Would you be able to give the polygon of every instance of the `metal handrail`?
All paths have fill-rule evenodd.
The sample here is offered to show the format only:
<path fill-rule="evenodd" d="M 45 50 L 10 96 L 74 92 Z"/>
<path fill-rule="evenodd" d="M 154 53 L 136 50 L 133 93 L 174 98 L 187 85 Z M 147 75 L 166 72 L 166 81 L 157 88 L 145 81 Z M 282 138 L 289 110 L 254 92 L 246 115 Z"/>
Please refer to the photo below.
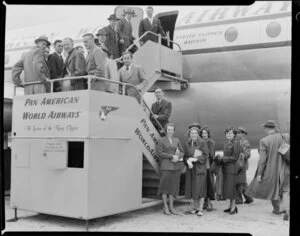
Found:
<path fill-rule="evenodd" d="M 141 100 L 140 104 L 145 106 L 148 110 L 150 113 L 150 118 L 151 116 L 158 126 L 160 130 L 158 134 L 162 134 L 160 132 L 165 133 L 164 129 L 163 128 L 160 124 L 158 120 L 154 117 L 154 114 L 148 106 L 146 102 L 144 101 L 143 97 L 135 85 L 130 84 L 122 82 L 110 80 L 102 77 L 98 77 L 93 75 L 85 75 L 87 76 L 67 77 L 48 80 L 45 82 L 49 82 L 51 85 L 50 89 L 50 93 L 54 92 L 53 91 L 53 83 L 57 81 L 71 80 L 82 79 L 87 79 L 88 81 L 88 90 L 91 90 L 91 83 L 93 78 L 95 80 L 106 81 L 110 83 L 118 84 L 122 86 L 122 94 L 124 97 L 125 93 L 125 87 L 131 87 L 136 91 L 139 96 Z M 35 81 L 33 82 L 29 82 L 23 83 L 19 85 L 14 85 L 14 97 L 16 94 L 16 87 L 26 86 L 38 84 L 43 84 L 44 82 L 39 81 Z"/>
<path fill-rule="evenodd" d="M 137 42 L 138 42 L 144 37 L 148 34 L 152 34 L 160 38 L 162 38 L 168 40 L 169 42 L 173 42 L 172 43 L 177 45 L 179 49 L 180 53 L 182 50 L 179 44 L 175 42 L 174 41 L 169 39 L 168 37 L 164 37 L 159 34 L 157 34 L 151 31 L 146 31 L 143 35 L 135 40 L 125 51 L 129 51 L 133 46 L 137 44 Z M 161 45 L 161 40 L 159 40 L 159 41 Z"/>

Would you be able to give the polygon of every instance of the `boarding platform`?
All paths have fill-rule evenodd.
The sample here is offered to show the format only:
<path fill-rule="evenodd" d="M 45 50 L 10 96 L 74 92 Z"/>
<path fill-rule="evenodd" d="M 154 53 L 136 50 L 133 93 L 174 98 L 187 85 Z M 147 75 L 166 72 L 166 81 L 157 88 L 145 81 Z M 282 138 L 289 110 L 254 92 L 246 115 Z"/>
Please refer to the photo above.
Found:
<path fill-rule="evenodd" d="M 147 183 L 147 179 L 156 180 L 155 188 L 157 189 L 159 176 L 158 162 L 155 150 L 155 145 L 160 135 L 153 125 L 149 118 L 151 111 L 142 99 L 140 105 L 135 98 L 123 94 L 102 92 L 93 90 L 89 86 L 87 90 L 72 91 L 19 96 L 15 96 L 13 100 L 12 135 L 12 157 L 11 208 L 88 220 L 160 204 L 161 200 L 154 199 L 144 192 L 147 186 L 142 186 Z M 93 79 L 102 79 L 94 77 L 88 77 L 89 82 Z M 126 85 L 119 82 L 120 86 Z"/>

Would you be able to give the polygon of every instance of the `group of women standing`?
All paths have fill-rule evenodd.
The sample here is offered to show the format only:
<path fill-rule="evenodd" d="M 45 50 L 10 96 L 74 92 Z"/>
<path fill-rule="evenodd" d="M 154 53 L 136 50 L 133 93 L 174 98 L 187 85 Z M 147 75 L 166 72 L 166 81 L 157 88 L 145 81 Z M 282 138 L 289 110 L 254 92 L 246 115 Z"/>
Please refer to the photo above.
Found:
<path fill-rule="evenodd" d="M 160 180 L 158 194 L 161 194 L 164 204 L 164 208 L 163 213 L 167 215 L 174 214 L 179 215 L 183 214 L 174 209 L 173 203 L 174 199 L 179 193 L 179 189 L 180 177 L 183 172 L 185 173 L 185 198 L 193 200 L 193 208 L 185 213 L 186 214 L 196 214 L 200 216 L 204 215 L 203 210 L 214 211 L 211 200 L 222 200 L 229 199 L 229 207 L 223 211 L 233 215 L 239 212 L 236 206 L 236 197 L 239 195 L 237 189 L 239 179 L 246 179 L 246 172 L 239 169 L 238 161 L 241 157 L 246 163 L 250 155 L 250 144 L 249 150 L 241 147 L 240 136 L 236 137 L 237 133 L 243 133 L 246 131 L 241 127 L 238 131 L 233 127 L 228 127 L 225 131 L 226 140 L 224 144 L 223 155 L 215 155 L 215 142 L 211 139 L 209 127 L 205 126 L 201 128 L 198 123 L 194 123 L 189 126 L 188 139 L 182 147 L 179 138 L 174 137 L 175 125 L 169 122 L 166 126 L 166 136 L 160 139 L 158 142 L 156 149 L 160 162 Z M 216 175 L 216 184 L 213 176 Z M 169 206 L 167 199 L 169 195 Z"/>

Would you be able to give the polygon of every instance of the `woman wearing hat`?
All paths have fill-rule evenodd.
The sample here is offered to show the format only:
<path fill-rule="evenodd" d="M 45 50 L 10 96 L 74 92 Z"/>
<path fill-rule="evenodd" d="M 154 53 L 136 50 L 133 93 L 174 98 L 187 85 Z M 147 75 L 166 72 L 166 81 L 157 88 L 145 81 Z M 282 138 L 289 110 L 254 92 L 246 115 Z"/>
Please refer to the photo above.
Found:
<path fill-rule="evenodd" d="M 187 212 L 187 214 L 196 214 L 199 216 L 203 216 L 203 206 L 204 198 L 207 197 L 207 180 L 206 161 L 208 157 L 208 148 L 205 142 L 202 141 L 199 137 L 199 130 L 200 132 L 199 126 L 193 124 L 193 125 L 189 126 L 189 130 L 188 134 L 189 138 L 185 145 L 185 152 L 184 159 L 187 164 L 186 176 L 185 189 L 185 198 L 193 200 L 193 209 Z"/>
<path fill-rule="evenodd" d="M 210 135 L 210 131 L 208 127 L 206 126 L 204 126 L 200 131 L 200 136 L 204 141 L 207 145 L 209 151 L 208 156 L 208 158 L 206 162 L 207 178 L 207 198 L 205 199 L 204 208 L 205 209 L 206 207 L 207 211 L 211 211 L 215 210 L 212 205 L 211 200 L 214 200 L 215 198 L 214 183 L 214 179 L 213 174 L 211 170 L 212 163 L 215 156 L 215 141 L 211 139 Z"/>
<path fill-rule="evenodd" d="M 239 142 L 235 139 L 236 133 L 236 132 L 235 128 L 230 126 L 225 131 L 225 135 L 226 139 L 224 144 L 223 155 L 224 156 L 217 155 L 217 160 L 223 164 L 223 196 L 225 199 L 229 199 L 230 201 L 229 207 L 225 210 L 223 211 L 232 214 L 238 213 L 238 210 L 235 203 L 236 191 L 236 172 L 237 174 L 236 161 L 238 160 L 240 152 Z"/>
<path fill-rule="evenodd" d="M 184 151 L 180 142 L 178 138 L 174 137 L 175 125 L 171 123 L 167 123 L 165 128 L 166 130 L 166 136 L 159 139 L 156 147 L 156 151 L 157 155 L 160 160 L 160 181 L 159 185 L 158 194 L 162 194 L 162 197 L 164 205 L 164 214 L 168 215 L 172 214 L 179 215 L 181 214 L 175 210 L 173 205 L 174 197 L 179 194 L 179 187 L 181 171 L 183 163 L 182 161 L 183 159 Z M 169 205 L 168 207 L 167 200 L 167 195 L 169 195 Z"/>

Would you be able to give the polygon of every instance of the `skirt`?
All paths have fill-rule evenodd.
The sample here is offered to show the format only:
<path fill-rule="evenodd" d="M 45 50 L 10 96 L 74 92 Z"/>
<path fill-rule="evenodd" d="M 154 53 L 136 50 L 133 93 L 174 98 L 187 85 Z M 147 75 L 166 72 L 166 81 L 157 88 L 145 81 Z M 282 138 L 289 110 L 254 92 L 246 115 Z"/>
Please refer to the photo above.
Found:
<path fill-rule="evenodd" d="M 161 176 L 158 191 L 158 195 L 165 194 L 167 194 L 175 196 L 179 195 L 179 191 L 180 179 L 181 171 L 179 170 L 162 170 L 161 172 Z"/>
<path fill-rule="evenodd" d="M 224 199 L 227 199 L 234 200 L 236 196 L 236 175 L 234 174 L 225 174 L 224 172 L 223 177 L 223 195 Z"/>
<path fill-rule="evenodd" d="M 214 179 L 213 174 L 210 169 L 207 169 L 207 197 L 211 200 L 215 200 L 215 196 L 214 183 Z"/>

